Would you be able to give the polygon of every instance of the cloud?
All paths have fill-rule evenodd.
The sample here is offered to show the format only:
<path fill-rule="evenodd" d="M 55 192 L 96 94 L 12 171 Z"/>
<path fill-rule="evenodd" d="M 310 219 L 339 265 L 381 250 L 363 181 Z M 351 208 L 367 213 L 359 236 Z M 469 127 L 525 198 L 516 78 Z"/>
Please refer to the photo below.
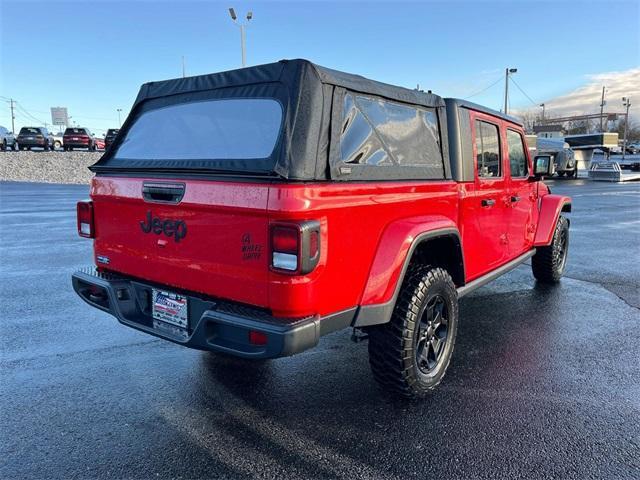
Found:
<path fill-rule="evenodd" d="M 640 119 L 640 67 L 624 71 L 600 73 L 588 75 L 586 84 L 567 94 L 545 101 L 547 116 L 555 117 L 595 113 L 599 113 L 602 91 L 602 87 L 606 86 L 604 111 L 612 113 L 623 113 L 622 97 L 630 97 L 632 102 L 630 113 L 631 123 L 638 123 Z M 532 108 L 535 113 L 539 113 L 540 109 Z"/>

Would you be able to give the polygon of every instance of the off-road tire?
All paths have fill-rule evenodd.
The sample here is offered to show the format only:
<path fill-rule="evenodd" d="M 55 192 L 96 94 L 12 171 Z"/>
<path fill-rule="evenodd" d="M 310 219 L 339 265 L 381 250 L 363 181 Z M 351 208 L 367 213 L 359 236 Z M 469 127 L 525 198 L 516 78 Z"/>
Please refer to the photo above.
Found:
<path fill-rule="evenodd" d="M 61 142 L 57 141 L 55 141 L 53 146 L 53 150 L 61 148 L 62 145 Z"/>
<path fill-rule="evenodd" d="M 532 258 L 532 271 L 534 276 L 539 282 L 546 283 L 557 283 L 563 275 L 566 264 L 569 246 L 569 222 L 565 217 L 560 216 L 556 225 L 552 242 L 549 246 L 538 247 L 535 254 Z"/>
<path fill-rule="evenodd" d="M 433 268 L 426 266 L 409 267 L 396 302 L 390 322 L 369 328 L 369 342 L 368 346 L 370 366 L 375 379 L 385 390 L 406 398 L 422 398 L 429 394 L 441 381 L 450 362 L 456 337 L 458 314 L 458 300 L 455 286 L 448 272 L 441 268 Z M 432 371 L 427 373 L 418 365 L 419 343 L 418 337 L 427 318 L 427 305 L 435 298 L 441 298 L 446 306 L 448 319 L 446 338 L 441 355 Z"/>

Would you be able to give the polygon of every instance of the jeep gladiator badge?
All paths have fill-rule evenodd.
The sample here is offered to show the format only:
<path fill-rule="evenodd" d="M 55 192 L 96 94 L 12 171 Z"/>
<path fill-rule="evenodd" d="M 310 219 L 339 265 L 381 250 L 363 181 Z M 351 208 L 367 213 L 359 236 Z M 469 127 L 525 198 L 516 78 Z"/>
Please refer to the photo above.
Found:
<path fill-rule="evenodd" d="M 166 219 L 162 220 L 161 218 L 152 216 L 152 212 L 149 210 L 146 217 L 146 221 L 141 221 L 140 224 L 143 233 L 148 233 L 152 232 L 159 236 L 162 233 L 169 237 L 173 237 L 176 243 L 177 243 L 187 235 L 187 227 L 185 222 L 181 220 L 174 220 Z"/>

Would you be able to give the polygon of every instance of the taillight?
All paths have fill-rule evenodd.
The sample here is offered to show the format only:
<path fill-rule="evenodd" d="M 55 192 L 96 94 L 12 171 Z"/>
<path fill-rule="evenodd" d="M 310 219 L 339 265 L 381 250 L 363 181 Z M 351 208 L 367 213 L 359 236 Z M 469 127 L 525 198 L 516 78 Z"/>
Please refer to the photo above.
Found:
<path fill-rule="evenodd" d="M 320 223 L 316 221 L 305 221 L 297 223 L 279 223 L 271 225 L 271 265 L 274 270 L 292 274 L 307 274 L 314 270 L 318 263 L 320 255 Z"/>
<path fill-rule="evenodd" d="M 82 201 L 77 203 L 77 225 L 78 233 L 81 237 L 90 238 L 94 238 L 95 234 L 94 224 L 93 205 L 91 201 Z"/>

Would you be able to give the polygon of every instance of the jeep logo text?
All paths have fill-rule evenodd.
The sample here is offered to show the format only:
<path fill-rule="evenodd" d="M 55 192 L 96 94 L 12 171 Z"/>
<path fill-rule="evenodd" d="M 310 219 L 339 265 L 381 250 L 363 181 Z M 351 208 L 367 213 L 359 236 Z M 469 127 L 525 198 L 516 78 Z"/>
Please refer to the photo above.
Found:
<path fill-rule="evenodd" d="M 177 243 L 187 235 L 187 227 L 185 222 L 181 220 L 162 219 L 158 217 L 154 218 L 150 209 L 147 213 L 146 220 L 140 222 L 140 227 L 144 233 L 148 233 L 152 232 L 157 235 L 163 234 L 169 237 L 173 237 Z"/>

